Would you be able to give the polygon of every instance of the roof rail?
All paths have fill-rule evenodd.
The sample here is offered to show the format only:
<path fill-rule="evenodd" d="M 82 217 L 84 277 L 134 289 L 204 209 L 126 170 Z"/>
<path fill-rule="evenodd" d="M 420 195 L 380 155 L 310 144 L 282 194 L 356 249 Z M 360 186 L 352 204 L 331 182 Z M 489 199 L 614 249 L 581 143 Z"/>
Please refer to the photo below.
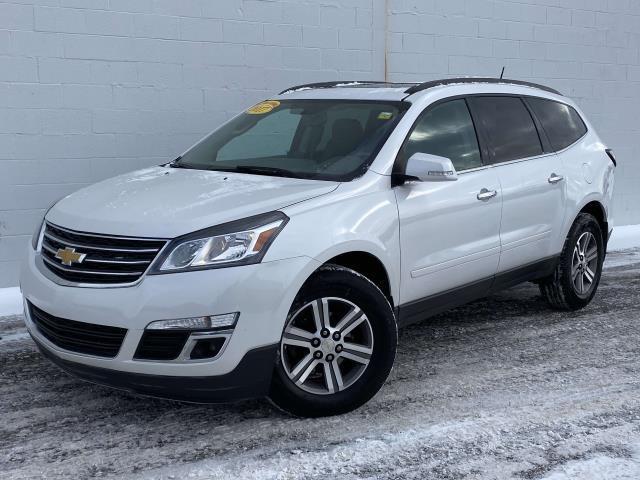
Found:
<path fill-rule="evenodd" d="M 343 80 L 341 81 L 333 81 L 312 83 L 299 85 L 290 87 L 284 90 L 279 93 L 281 95 L 286 93 L 304 89 L 323 88 L 331 88 L 339 86 L 348 86 L 351 84 L 355 85 L 380 84 L 387 84 L 390 82 L 378 81 L 361 81 L 363 80 L 347 81 Z"/>
<path fill-rule="evenodd" d="M 501 84 L 509 84 L 532 87 L 559 95 L 563 95 L 559 91 L 543 85 L 524 81 L 506 79 L 492 78 L 484 78 L 465 77 L 461 78 L 455 78 L 430 81 L 419 84 L 408 88 L 405 92 L 409 95 L 420 91 L 439 86 L 463 83 L 478 83 Z"/>

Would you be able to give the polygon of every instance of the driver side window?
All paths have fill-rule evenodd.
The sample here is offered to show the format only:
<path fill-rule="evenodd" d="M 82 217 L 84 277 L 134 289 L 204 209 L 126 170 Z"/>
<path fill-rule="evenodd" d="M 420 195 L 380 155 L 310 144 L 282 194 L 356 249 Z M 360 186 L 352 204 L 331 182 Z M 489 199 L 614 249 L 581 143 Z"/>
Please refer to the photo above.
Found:
<path fill-rule="evenodd" d="M 419 117 L 401 150 L 401 159 L 405 164 L 409 157 L 415 153 L 426 153 L 449 158 L 458 172 L 482 166 L 482 161 L 475 130 L 472 119 L 464 99 L 457 99 L 431 107 Z"/>

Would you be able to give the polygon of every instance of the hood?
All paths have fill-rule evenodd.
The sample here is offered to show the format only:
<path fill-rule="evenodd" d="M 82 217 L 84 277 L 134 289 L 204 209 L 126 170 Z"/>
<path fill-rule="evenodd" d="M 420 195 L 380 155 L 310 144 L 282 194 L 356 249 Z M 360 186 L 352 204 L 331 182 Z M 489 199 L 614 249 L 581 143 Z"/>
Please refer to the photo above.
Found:
<path fill-rule="evenodd" d="M 222 172 L 154 167 L 119 176 L 82 189 L 60 200 L 47 214 L 47 220 L 62 227 L 87 232 L 129 236 L 171 238 L 205 228 L 282 208 L 333 191 L 339 184 L 335 182 Z"/>

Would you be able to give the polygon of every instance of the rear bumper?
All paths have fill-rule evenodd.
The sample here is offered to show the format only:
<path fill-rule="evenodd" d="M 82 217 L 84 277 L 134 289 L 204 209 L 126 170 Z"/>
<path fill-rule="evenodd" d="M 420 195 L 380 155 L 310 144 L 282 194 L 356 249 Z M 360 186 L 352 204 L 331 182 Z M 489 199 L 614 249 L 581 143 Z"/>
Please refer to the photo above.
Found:
<path fill-rule="evenodd" d="M 128 372 L 97 367 L 62 359 L 50 351 L 35 338 L 33 338 L 41 353 L 53 363 L 69 374 L 89 382 L 143 395 L 174 400 L 197 403 L 224 403 L 248 399 L 264 397 L 268 393 L 278 345 L 274 344 L 253 349 L 247 352 L 235 368 L 230 373 L 214 376 L 176 376 L 156 375 Z"/>

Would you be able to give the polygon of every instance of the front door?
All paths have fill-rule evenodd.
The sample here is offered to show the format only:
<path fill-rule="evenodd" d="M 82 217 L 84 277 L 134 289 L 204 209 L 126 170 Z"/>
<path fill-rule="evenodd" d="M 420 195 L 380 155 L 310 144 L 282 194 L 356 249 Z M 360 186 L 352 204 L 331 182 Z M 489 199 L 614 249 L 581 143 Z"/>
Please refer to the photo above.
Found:
<path fill-rule="evenodd" d="M 395 188 L 400 222 L 401 266 L 401 291 L 400 296 L 401 322 L 406 323 L 415 320 L 404 318 L 402 312 L 411 317 L 427 316 L 434 307 L 440 310 L 482 295 L 488 291 L 497 269 L 500 252 L 499 235 L 502 197 L 495 169 L 483 165 L 475 129 L 465 99 L 456 99 L 437 103 L 427 108 L 415 123 L 398 156 L 398 169 L 402 172 L 407 159 L 416 152 L 433 154 L 451 159 L 458 174 L 458 181 L 430 182 L 408 182 Z"/>

